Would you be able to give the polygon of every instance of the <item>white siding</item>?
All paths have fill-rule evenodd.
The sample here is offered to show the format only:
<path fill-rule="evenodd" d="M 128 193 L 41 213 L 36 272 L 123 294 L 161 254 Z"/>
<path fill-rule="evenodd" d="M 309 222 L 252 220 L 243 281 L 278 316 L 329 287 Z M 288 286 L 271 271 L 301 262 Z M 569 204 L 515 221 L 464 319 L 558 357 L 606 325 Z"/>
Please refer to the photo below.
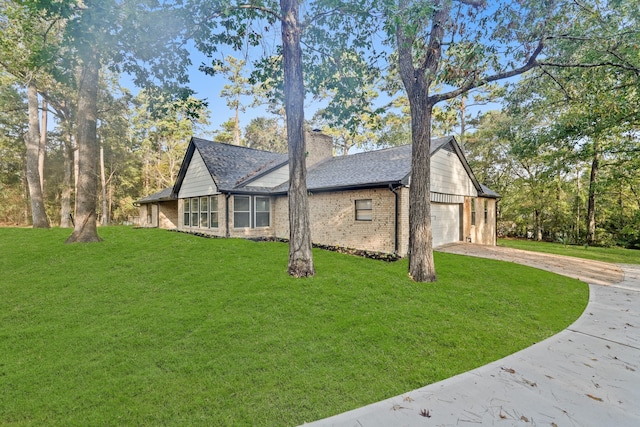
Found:
<path fill-rule="evenodd" d="M 431 192 L 477 197 L 477 192 L 462 163 L 456 154 L 443 150 L 438 150 L 431 158 Z"/>
<path fill-rule="evenodd" d="M 285 182 L 289 179 L 289 168 L 287 164 L 253 181 L 246 186 L 251 187 L 265 187 L 270 188 L 275 187 Z"/>
<path fill-rule="evenodd" d="M 460 214 L 461 204 L 444 204 L 432 203 L 431 206 L 432 233 L 433 237 L 433 247 L 437 247 L 449 243 L 460 241 Z"/>
<path fill-rule="evenodd" d="M 217 194 L 218 193 L 217 188 L 198 150 L 195 150 L 181 186 L 178 197 L 183 198 Z"/>

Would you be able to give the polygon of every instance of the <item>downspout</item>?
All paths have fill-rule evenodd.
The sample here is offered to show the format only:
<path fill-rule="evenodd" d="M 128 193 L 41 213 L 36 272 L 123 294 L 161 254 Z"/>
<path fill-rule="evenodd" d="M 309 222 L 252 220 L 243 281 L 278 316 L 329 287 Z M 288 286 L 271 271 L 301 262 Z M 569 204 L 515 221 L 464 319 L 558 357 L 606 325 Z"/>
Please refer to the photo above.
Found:
<path fill-rule="evenodd" d="M 225 195 L 225 237 L 228 238 L 230 237 L 229 224 L 229 202 L 230 194 L 228 193 L 226 194 Z"/>
<path fill-rule="evenodd" d="M 397 254 L 399 249 L 399 241 L 398 237 L 399 231 L 399 223 L 398 219 L 399 209 L 399 195 L 395 188 L 394 188 L 392 184 L 389 184 L 389 189 L 395 196 L 395 212 L 394 223 L 395 221 L 394 228 L 394 253 Z"/>

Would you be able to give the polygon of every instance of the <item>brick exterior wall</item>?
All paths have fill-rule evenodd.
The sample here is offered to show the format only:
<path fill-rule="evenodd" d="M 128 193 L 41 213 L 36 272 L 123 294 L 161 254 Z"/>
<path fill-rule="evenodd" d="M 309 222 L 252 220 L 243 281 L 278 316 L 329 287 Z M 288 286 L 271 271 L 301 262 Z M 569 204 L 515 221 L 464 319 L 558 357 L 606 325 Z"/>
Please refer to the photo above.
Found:
<path fill-rule="evenodd" d="M 478 197 L 474 198 L 470 197 L 465 197 L 464 203 L 463 228 L 463 235 L 464 241 L 472 243 L 487 245 L 496 245 L 496 200 L 487 198 Z M 471 225 L 472 209 L 472 199 L 475 199 L 475 204 L 476 218 L 475 225 Z M 484 214 L 484 204 L 486 200 L 487 206 L 487 218 L 485 222 Z"/>
<path fill-rule="evenodd" d="M 395 252 L 395 195 L 387 188 L 373 189 L 333 192 L 314 193 L 309 196 L 311 235 L 313 243 L 391 253 Z M 288 203 L 286 196 L 276 198 L 275 211 L 276 236 L 282 238 L 289 238 Z M 355 220 L 355 200 L 371 199 L 372 203 L 372 221 Z"/>
<path fill-rule="evenodd" d="M 166 202 L 150 203 L 141 204 L 139 210 L 140 220 L 139 225 L 142 227 L 157 227 L 165 229 L 174 229 L 178 227 L 178 201 L 164 201 Z"/>

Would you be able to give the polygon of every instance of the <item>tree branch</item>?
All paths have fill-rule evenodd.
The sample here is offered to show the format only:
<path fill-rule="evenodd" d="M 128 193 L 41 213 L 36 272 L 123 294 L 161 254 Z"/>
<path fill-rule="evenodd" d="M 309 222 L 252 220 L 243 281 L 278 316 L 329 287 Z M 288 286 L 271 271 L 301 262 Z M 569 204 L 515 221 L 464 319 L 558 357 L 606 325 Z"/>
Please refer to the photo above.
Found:
<path fill-rule="evenodd" d="M 439 102 L 456 97 L 472 89 L 483 86 L 489 83 L 519 75 L 541 64 L 537 60 L 538 55 L 540 54 L 544 46 L 543 40 L 540 40 L 538 45 L 525 64 L 521 67 L 508 71 L 501 72 L 491 76 L 480 79 L 475 79 L 467 84 L 455 90 L 449 92 L 433 95 L 429 97 L 429 102 L 432 106 Z"/>

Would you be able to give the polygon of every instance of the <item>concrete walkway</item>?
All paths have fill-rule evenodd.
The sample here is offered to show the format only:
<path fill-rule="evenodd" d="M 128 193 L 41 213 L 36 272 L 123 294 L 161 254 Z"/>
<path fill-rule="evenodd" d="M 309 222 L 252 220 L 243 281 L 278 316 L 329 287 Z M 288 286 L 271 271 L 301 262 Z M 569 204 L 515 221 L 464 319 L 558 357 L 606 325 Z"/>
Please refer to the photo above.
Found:
<path fill-rule="evenodd" d="M 396 397 L 305 425 L 310 426 L 356 426 L 360 427 L 387 426 L 568 426 L 627 427 L 640 426 L 640 265 L 620 265 L 623 280 L 617 284 L 603 285 L 590 284 L 590 299 L 584 314 L 567 329 L 548 339 L 507 357 L 479 368 Z"/>

